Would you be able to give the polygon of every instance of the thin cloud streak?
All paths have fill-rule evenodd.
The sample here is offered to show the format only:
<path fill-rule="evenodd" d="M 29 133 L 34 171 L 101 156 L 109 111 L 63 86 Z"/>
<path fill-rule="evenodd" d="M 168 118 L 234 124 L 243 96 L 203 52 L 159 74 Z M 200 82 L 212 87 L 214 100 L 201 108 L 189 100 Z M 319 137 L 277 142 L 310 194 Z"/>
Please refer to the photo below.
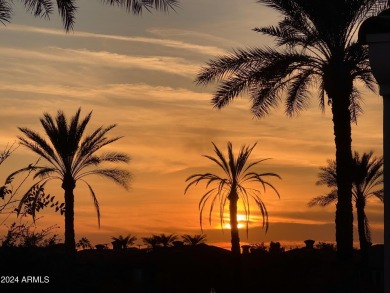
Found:
<path fill-rule="evenodd" d="M 6 91 L 23 92 L 37 94 L 54 95 L 68 97 L 88 98 L 95 101 L 99 98 L 103 98 L 107 96 L 129 100 L 129 93 L 133 96 L 137 96 L 141 94 L 146 97 L 153 98 L 153 102 L 162 101 L 168 102 L 171 101 L 176 103 L 180 101 L 189 103 L 193 101 L 209 101 L 209 93 L 199 93 L 183 88 L 175 88 L 167 86 L 151 86 L 147 84 L 110 84 L 99 86 L 93 87 L 95 88 L 79 86 L 67 86 L 59 84 L 24 84 L 5 82 L 0 85 L 0 90 Z M 209 108 L 207 104 L 205 107 Z"/>
<path fill-rule="evenodd" d="M 55 47 L 49 47 L 51 48 L 46 48 L 44 52 L 40 51 L 11 48 L 1 48 L 0 53 L 4 56 L 12 56 L 12 58 L 20 58 L 37 60 L 37 59 L 54 62 L 61 62 L 75 64 L 81 64 L 101 67 L 122 68 L 136 68 L 145 70 L 158 71 L 187 77 L 192 79 L 199 67 L 199 65 L 193 64 L 182 58 L 175 57 L 155 56 L 141 57 L 143 56 L 131 56 L 108 52 L 106 51 L 92 51 L 85 49 L 66 49 Z M 19 61 L 22 67 L 23 63 Z"/>
<path fill-rule="evenodd" d="M 143 37 L 133 37 L 114 35 L 110 35 L 94 33 L 86 32 L 75 32 L 67 35 L 71 37 L 85 38 L 106 39 L 111 40 L 129 42 L 134 42 L 157 45 L 171 48 L 189 50 L 200 54 L 209 55 L 213 56 L 226 53 L 226 51 L 222 49 L 216 47 L 210 46 L 205 46 L 188 43 L 185 42 L 167 39 L 159 39 Z M 61 36 L 65 36 L 63 30 L 40 28 L 36 27 L 32 27 L 20 25 L 10 25 L 5 29 L 12 31 L 32 33 Z"/>

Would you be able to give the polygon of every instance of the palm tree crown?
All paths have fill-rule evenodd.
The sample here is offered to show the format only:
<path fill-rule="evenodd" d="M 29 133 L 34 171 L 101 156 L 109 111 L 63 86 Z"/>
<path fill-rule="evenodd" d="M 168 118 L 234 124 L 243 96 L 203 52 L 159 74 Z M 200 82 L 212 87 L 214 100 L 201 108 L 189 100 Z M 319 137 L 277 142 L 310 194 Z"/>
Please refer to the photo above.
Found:
<path fill-rule="evenodd" d="M 100 0 L 105 4 L 113 6 L 118 6 L 133 14 L 141 14 L 144 9 L 149 11 L 153 9 L 167 12 L 170 9 L 174 9 L 178 4 L 177 0 Z M 76 0 L 57 0 L 56 4 L 58 12 L 62 19 L 64 27 L 66 31 L 72 30 L 75 20 L 75 14 L 77 10 Z M 39 17 L 49 18 L 53 12 L 55 4 L 53 0 L 20 0 L 24 5 L 27 11 L 32 13 L 34 16 Z M 0 23 L 10 22 L 13 10 L 12 11 L 13 0 L 0 0 Z"/>
<path fill-rule="evenodd" d="M 265 48 L 239 49 L 230 54 L 211 61 L 202 69 L 197 78 L 198 84 L 206 84 L 213 81 L 221 81 L 212 102 L 215 107 L 221 108 L 227 105 L 242 92 L 247 91 L 252 101 L 252 113 L 259 118 L 264 116 L 281 101 L 283 93 L 287 93 L 285 104 L 285 111 L 290 116 L 300 112 L 308 106 L 309 95 L 313 85 L 319 85 L 319 105 L 323 110 L 325 105 L 325 93 L 328 93 L 328 103 L 332 103 L 333 96 L 331 92 L 337 84 L 331 84 L 330 75 L 335 62 L 340 62 L 343 68 L 338 68 L 347 75 L 350 82 L 360 80 L 373 91 L 375 82 L 371 74 L 368 58 L 368 49 L 362 46 L 353 38 L 356 28 L 370 8 L 377 1 L 371 0 L 334 0 L 335 7 L 327 1 L 289 0 L 259 0 L 258 2 L 273 8 L 280 12 L 284 17 L 276 26 L 255 28 L 254 31 L 276 38 L 277 48 Z M 360 109 L 358 97 L 359 93 L 355 86 L 351 84 L 351 103 L 352 117 L 355 119 Z"/>
<path fill-rule="evenodd" d="M 197 234 L 193 236 L 192 236 L 188 234 L 183 234 L 182 237 L 184 243 L 189 245 L 194 246 L 205 243 L 207 239 L 205 234 Z"/>
<path fill-rule="evenodd" d="M 178 236 L 174 234 L 169 234 L 167 235 L 163 233 L 159 235 L 157 235 L 158 243 L 163 247 L 168 247 L 172 245 L 175 240 L 177 240 Z"/>
<path fill-rule="evenodd" d="M 200 224 L 202 229 L 202 217 L 204 209 L 207 203 L 210 202 L 209 221 L 211 225 L 211 216 L 215 205 L 219 205 L 219 211 L 221 226 L 223 228 L 224 218 L 223 217 L 227 201 L 229 201 L 230 220 L 230 224 L 232 236 L 232 252 L 236 254 L 240 254 L 240 249 L 238 233 L 237 210 L 237 202 L 241 197 L 247 222 L 247 233 L 250 213 L 250 199 L 254 200 L 262 215 L 263 219 L 263 225 L 268 231 L 268 213 L 265 205 L 260 196 L 262 192 L 258 189 L 246 186 L 247 183 L 252 182 L 259 183 L 264 192 L 267 186 L 274 190 L 279 197 L 279 194 L 275 187 L 270 183 L 262 179 L 265 177 L 273 177 L 282 178 L 274 173 L 264 173 L 250 172 L 249 170 L 265 160 L 261 160 L 246 164 L 256 144 L 252 146 L 242 146 L 236 159 L 234 155 L 232 143 L 228 142 L 227 146 L 228 150 L 228 159 L 213 142 L 214 151 L 218 157 L 204 156 L 216 164 L 223 170 L 223 176 L 210 173 L 195 174 L 187 178 L 185 182 L 189 182 L 185 190 L 185 194 L 190 187 L 196 185 L 202 181 L 206 181 L 206 188 L 214 186 L 203 195 L 199 203 L 200 217 Z"/>
<path fill-rule="evenodd" d="M 178 236 L 173 233 L 167 235 L 163 233 L 159 235 L 154 235 L 154 234 L 150 237 L 143 237 L 142 239 L 144 243 L 145 244 L 153 249 L 157 248 L 158 247 L 168 247 L 172 246 L 174 241 L 177 240 Z"/>
<path fill-rule="evenodd" d="M 137 239 L 137 237 L 130 234 L 125 237 L 124 237 L 121 235 L 120 235 L 117 237 L 112 237 L 112 241 L 113 239 L 115 243 L 116 242 L 119 243 L 122 249 L 126 249 L 129 246 L 135 245 L 134 244 Z"/>
<path fill-rule="evenodd" d="M 339 259 L 348 261 L 352 260 L 353 244 L 353 222 L 351 195 L 352 183 L 350 173 L 352 158 L 351 135 L 351 120 L 355 121 L 362 110 L 359 102 L 360 94 L 356 86 L 357 81 L 361 82 L 369 89 L 374 91 L 375 85 L 368 59 L 368 48 L 356 42 L 355 34 L 358 27 L 377 0 L 258 0 L 257 2 L 265 5 L 279 12 L 283 16 L 276 26 L 268 26 L 253 30 L 276 39 L 277 48 L 262 48 L 238 49 L 229 54 L 210 61 L 200 72 L 196 80 L 198 84 L 219 83 L 211 103 L 218 108 L 226 106 L 242 93 L 248 93 L 252 103 L 251 111 L 257 117 L 264 117 L 284 99 L 285 111 L 288 116 L 298 114 L 308 107 L 312 88 L 318 88 L 320 108 L 324 111 L 326 103 L 331 106 L 334 128 L 338 182 L 338 200 L 336 212 L 336 237 Z"/>
<path fill-rule="evenodd" d="M 83 136 L 86 127 L 91 118 L 92 112 L 79 122 L 81 108 L 76 113 L 68 123 L 63 111 L 58 111 L 57 115 L 54 119 L 50 114 L 46 113 L 40 121 L 50 142 L 48 142 L 38 133 L 27 128 L 18 127 L 25 136 L 19 136 L 20 143 L 43 158 L 49 164 L 42 166 L 37 165 L 31 167 L 35 173 L 33 178 L 40 178 L 38 182 L 33 185 L 30 190 L 39 185 L 43 186 L 52 180 L 60 180 L 65 193 L 65 243 L 74 242 L 73 211 L 74 199 L 73 191 L 76 186 L 76 181 L 81 181 L 87 185 L 89 189 L 96 209 L 98 220 L 98 224 L 100 227 L 100 210 L 98 201 L 94 191 L 91 186 L 84 178 L 91 175 L 96 175 L 107 178 L 122 186 L 127 189 L 130 177 L 130 173 L 126 170 L 113 167 L 99 167 L 104 163 L 128 163 L 130 159 L 128 155 L 116 152 L 110 152 L 95 154 L 103 147 L 116 141 L 122 137 L 107 138 L 106 134 L 116 126 L 100 127 L 90 134 Z M 21 201 L 19 206 L 19 210 L 30 193 L 29 190 Z M 73 233 L 73 236 L 68 235 L 72 240 L 67 238 L 67 232 Z"/>

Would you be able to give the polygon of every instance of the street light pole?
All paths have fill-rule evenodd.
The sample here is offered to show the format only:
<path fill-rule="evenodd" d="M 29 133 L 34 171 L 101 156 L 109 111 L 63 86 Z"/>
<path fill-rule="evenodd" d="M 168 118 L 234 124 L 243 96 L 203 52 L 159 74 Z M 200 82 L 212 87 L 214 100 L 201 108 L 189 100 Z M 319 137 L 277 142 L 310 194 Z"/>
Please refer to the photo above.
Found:
<path fill-rule="evenodd" d="M 390 293 L 390 205 L 387 200 L 390 200 L 390 8 L 382 12 L 377 16 L 371 17 L 364 21 L 359 30 L 359 41 L 364 44 L 368 44 L 369 48 L 369 56 L 372 72 L 378 82 L 380 91 L 379 92 L 383 97 L 383 137 L 384 177 L 384 266 L 384 293 Z"/>

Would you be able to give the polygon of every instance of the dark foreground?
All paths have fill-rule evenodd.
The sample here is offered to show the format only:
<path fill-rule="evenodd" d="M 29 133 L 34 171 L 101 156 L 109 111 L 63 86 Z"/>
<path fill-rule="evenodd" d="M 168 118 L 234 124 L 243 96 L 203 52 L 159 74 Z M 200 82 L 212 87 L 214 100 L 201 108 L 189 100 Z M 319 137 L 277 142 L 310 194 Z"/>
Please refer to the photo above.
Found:
<path fill-rule="evenodd" d="M 230 252 L 213 246 L 202 245 L 197 247 L 176 247 L 147 252 L 143 250 L 132 249 L 125 251 L 101 250 L 91 250 L 81 251 L 71 256 L 57 249 L 0 249 L 0 292 L 123 292 L 146 293 L 210 293 L 214 289 L 216 293 L 299 292 L 336 293 L 340 292 L 367 293 L 383 292 L 383 246 L 372 246 L 369 264 L 363 268 L 359 263 L 358 252 L 355 265 L 344 266 L 337 264 L 334 252 L 314 249 L 298 249 L 280 253 L 259 252 L 242 256 L 240 269 L 233 268 L 230 256 Z"/>

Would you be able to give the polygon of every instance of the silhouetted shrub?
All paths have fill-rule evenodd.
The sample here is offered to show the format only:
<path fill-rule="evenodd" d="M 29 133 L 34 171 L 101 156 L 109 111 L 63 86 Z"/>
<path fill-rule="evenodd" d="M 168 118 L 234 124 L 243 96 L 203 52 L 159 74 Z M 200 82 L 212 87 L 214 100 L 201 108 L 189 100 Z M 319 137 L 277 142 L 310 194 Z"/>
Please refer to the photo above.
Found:
<path fill-rule="evenodd" d="M 281 247 L 281 246 L 280 242 L 275 242 L 271 241 L 270 243 L 269 252 L 272 253 L 280 253 L 285 251 L 284 247 Z"/>
<path fill-rule="evenodd" d="M 268 247 L 263 243 L 265 242 L 261 242 L 261 243 L 251 245 L 250 249 L 250 253 L 257 253 L 266 252 L 268 251 Z"/>
<path fill-rule="evenodd" d="M 29 225 L 24 223 L 17 225 L 14 221 L 9 228 L 6 235 L 2 240 L 2 247 L 47 247 L 55 245 L 59 242 L 58 235 L 56 234 L 51 235 L 53 229 L 59 228 L 56 225 L 43 229 L 39 232 L 35 232 L 35 226 L 31 224 Z"/>
<path fill-rule="evenodd" d="M 316 248 L 321 250 L 330 251 L 335 251 L 336 249 L 334 244 L 332 243 L 320 242 L 314 246 L 316 247 Z"/>

